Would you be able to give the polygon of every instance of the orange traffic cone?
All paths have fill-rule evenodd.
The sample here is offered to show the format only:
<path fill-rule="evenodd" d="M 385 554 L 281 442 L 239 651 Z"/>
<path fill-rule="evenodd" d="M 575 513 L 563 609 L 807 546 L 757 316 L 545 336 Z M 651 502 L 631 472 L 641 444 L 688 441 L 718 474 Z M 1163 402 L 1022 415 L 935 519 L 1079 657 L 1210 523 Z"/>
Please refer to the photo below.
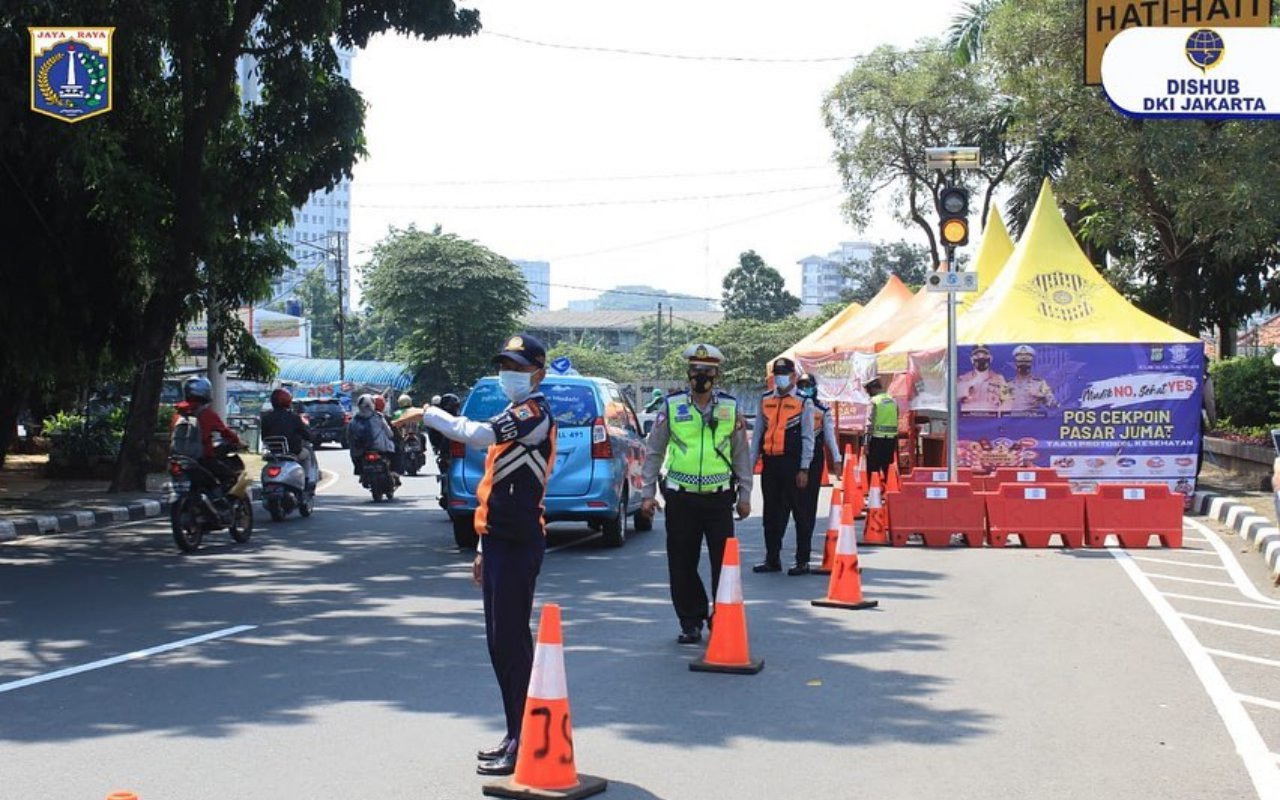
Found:
<path fill-rule="evenodd" d="M 838 538 L 840 520 L 843 506 L 841 488 L 835 485 L 832 490 L 828 522 L 823 551 L 822 565 L 812 571 L 817 574 L 830 574 L 834 561 L 834 554 L 836 542 Z"/>
<path fill-rule="evenodd" d="M 841 608 L 852 610 L 871 608 L 878 606 L 878 601 L 867 601 L 863 599 L 860 576 L 861 570 L 859 564 L 853 518 L 850 513 L 850 507 L 846 505 L 837 544 L 834 567 L 829 581 L 828 592 L 826 598 L 810 601 L 815 606 Z"/>
<path fill-rule="evenodd" d="M 890 465 L 887 478 L 886 491 L 891 492 L 897 492 L 901 490 L 901 484 L 899 472 L 897 464 L 897 459 L 895 458 Z"/>
<path fill-rule="evenodd" d="M 885 505 L 878 472 L 872 472 L 871 477 L 871 486 L 868 496 L 868 507 L 862 540 L 864 544 L 887 545 L 889 541 L 887 531 L 887 512 Z"/>
<path fill-rule="evenodd" d="M 741 572 L 738 539 L 731 538 L 726 541 L 715 604 L 714 624 L 711 631 L 710 641 L 704 657 L 689 664 L 690 670 L 695 671 L 741 674 L 756 674 L 764 668 L 764 659 L 752 659 L 749 652 L 746 619 L 741 586 Z"/>
<path fill-rule="evenodd" d="M 138 800 L 138 797 L 135 793 L 127 791 L 116 791 L 118 792 L 113 792 L 107 796 L 106 800 Z"/>
<path fill-rule="evenodd" d="M 860 466 L 851 456 L 845 463 L 845 472 L 843 482 L 843 497 L 845 505 L 851 508 L 855 519 L 862 515 L 865 505 L 865 499 L 863 493 Z"/>
<path fill-rule="evenodd" d="M 608 782 L 603 779 L 576 773 L 566 676 L 564 667 L 560 609 L 556 603 L 545 603 L 542 609 L 532 671 L 524 713 L 514 776 L 486 784 L 482 787 L 483 795 L 513 798 L 582 798 L 605 791 Z"/>

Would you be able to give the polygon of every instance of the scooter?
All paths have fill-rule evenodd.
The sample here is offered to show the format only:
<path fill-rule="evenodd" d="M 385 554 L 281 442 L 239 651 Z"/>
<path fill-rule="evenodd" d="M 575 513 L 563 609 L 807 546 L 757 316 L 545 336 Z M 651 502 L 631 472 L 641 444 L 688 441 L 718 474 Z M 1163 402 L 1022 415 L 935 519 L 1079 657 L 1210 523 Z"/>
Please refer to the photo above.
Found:
<path fill-rule="evenodd" d="M 425 464 L 426 456 L 425 456 L 423 436 L 417 433 L 410 433 L 405 436 L 403 455 L 404 467 L 406 474 L 414 477 Z"/>
<path fill-rule="evenodd" d="M 268 451 L 261 476 L 263 506 L 273 521 L 281 521 L 295 508 L 302 517 L 309 517 L 313 509 L 315 493 L 315 485 L 307 480 L 305 468 L 290 451 L 287 437 L 267 437 L 262 440 Z"/>
<path fill-rule="evenodd" d="M 384 497 L 388 500 L 392 499 L 395 489 L 398 484 L 398 479 L 391 470 L 388 458 L 378 451 L 368 451 L 363 455 L 360 473 L 360 482 L 363 487 L 369 490 L 374 502 L 380 502 Z"/>
<path fill-rule="evenodd" d="M 195 459 L 179 455 L 170 456 L 168 464 L 173 494 L 170 511 L 173 538 L 183 553 L 198 551 L 206 532 L 226 529 L 236 543 L 248 543 L 253 531 L 252 505 L 249 494 L 250 477 L 245 473 L 243 462 L 234 451 L 243 447 L 239 445 L 221 444 L 215 450 L 215 457 L 221 459 L 238 477 L 230 488 L 225 487 L 214 474 Z"/>

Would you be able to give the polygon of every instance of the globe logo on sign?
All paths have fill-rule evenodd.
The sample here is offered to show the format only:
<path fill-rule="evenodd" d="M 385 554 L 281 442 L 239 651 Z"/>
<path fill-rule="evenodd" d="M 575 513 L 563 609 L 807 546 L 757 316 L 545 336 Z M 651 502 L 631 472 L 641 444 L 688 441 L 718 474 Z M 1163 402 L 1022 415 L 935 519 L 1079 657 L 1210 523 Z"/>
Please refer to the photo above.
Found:
<path fill-rule="evenodd" d="M 1221 36 L 1215 31 L 1207 29 L 1199 29 L 1190 34 L 1184 48 L 1187 59 L 1203 72 L 1221 64 L 1225 51 L 1225 45 Z"/>

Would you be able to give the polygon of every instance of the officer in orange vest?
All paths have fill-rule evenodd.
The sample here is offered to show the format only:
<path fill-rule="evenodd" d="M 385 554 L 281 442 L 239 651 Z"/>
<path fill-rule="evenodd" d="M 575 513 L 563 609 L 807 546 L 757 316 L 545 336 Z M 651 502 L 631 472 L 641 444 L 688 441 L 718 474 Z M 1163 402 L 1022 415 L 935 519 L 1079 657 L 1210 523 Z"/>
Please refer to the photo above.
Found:
<path fill-rule="evenodd" d="M 787 571 L 789 575 L 808 574 L 811 545 L 810 537 L 801 536 L 800 494 L 808 487 L 810 465 L 813 457 L 814 437 L 812 414 L 806 412 L 808 402 L 794 391 L 796 369 L 793 360 L 784 357 L 774 360 L 771 369 L 775 388 L 762 396 L 753 434 L 751 454 L 752 463 L 763 456 L 761 481 L 766 554 L 764 562 L 753 567 L 754 572 L 776 572 L 781 570 L 781 543 L 790 518 L 795 517 L 797 524 L 795 565 Z"/>
<path fill-rule="evenodd" d="M 482 587 L 487 641 L 491 662 L 500 688 L 506 719 L 506 736 L 495 748 L 479 751 L 477 772 L 484 775 L 508 775 L 514 772 L 534 652 L 530 623 L 536 582 L 545 552 L 544 497 L 556 456 L 557 425 L 550 404 L 538 387 L 545 374 L 546 355 L 543 345 L 531 335 L 512 336 L 495 359 L 501 389 L 510 402 L 502 412 L 487 421 L 475 421 L 432 407 L 423 410 L 422 423 L 454 440 L 488 448 L 484 474 L 477 491 L 478 506 L 474 522 L 479 541 L 473 567 L 473 580 Z"/>

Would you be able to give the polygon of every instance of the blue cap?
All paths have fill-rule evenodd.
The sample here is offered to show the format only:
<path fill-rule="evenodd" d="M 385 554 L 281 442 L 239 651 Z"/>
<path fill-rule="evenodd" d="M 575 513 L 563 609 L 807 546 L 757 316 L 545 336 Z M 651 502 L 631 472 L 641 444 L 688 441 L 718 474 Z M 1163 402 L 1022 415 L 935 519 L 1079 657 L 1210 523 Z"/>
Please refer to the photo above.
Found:
<path fill-rule="evenodd" d="M 527 334 L 518 334 L 509 339 L 502 350 L 491 360 L 496 363 L 505 357 L 525 366 L 535 366 L 543 369 L 546 364 L 546 352 L 544 347 L 538 339 Z"/>

